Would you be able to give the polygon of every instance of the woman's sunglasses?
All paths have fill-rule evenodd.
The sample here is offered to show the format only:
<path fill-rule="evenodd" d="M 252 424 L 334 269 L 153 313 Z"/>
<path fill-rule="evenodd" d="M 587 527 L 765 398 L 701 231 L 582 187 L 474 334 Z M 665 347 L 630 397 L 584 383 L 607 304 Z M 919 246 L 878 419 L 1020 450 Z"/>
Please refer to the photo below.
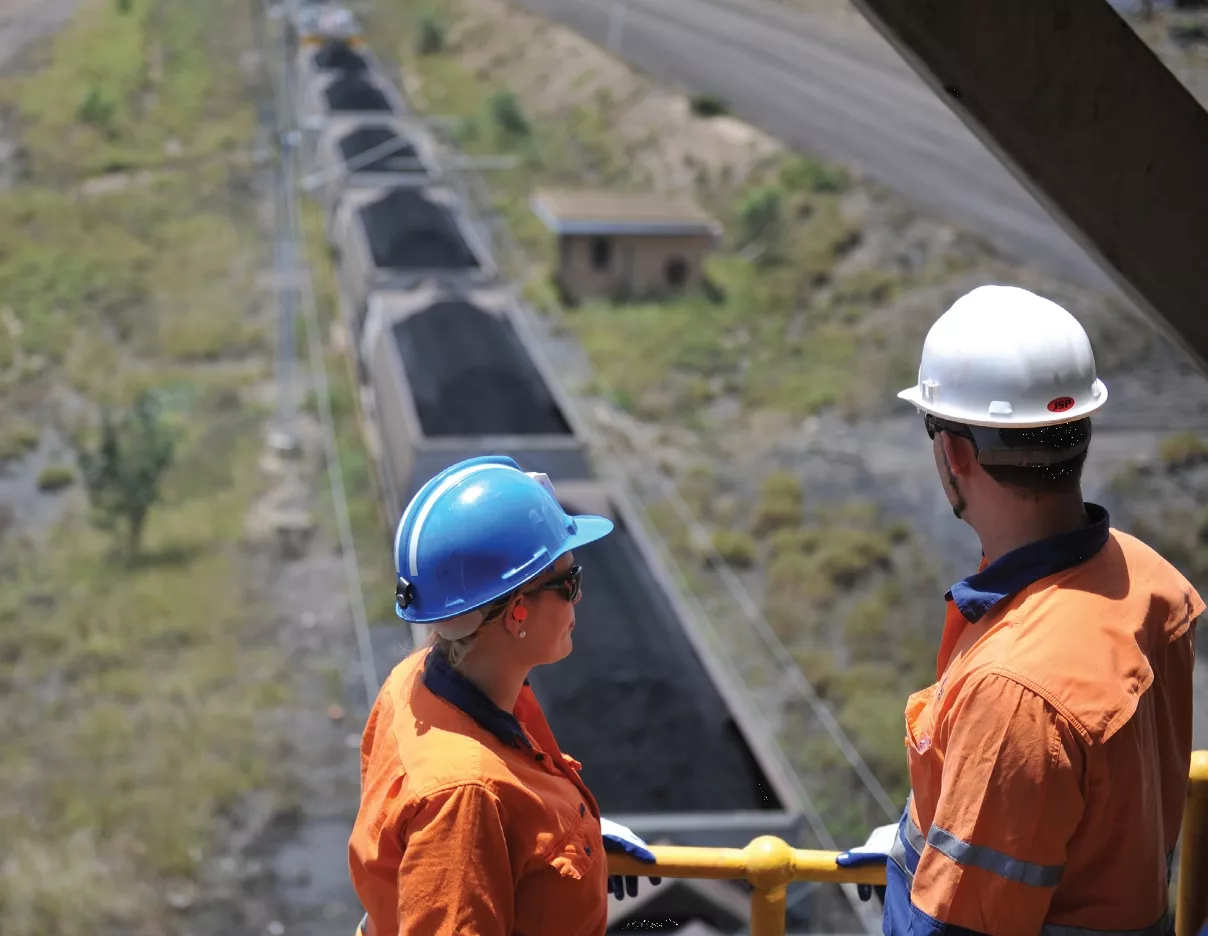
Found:
<path fill-rule="evenodd" d="M 550 590 L 561 591 L 565 599 L 570 602 L 576 601 L 580 594 L 582 578 L 582 566 L 574 565 L 564 575 L 535 587 L 532 591 Z"/>

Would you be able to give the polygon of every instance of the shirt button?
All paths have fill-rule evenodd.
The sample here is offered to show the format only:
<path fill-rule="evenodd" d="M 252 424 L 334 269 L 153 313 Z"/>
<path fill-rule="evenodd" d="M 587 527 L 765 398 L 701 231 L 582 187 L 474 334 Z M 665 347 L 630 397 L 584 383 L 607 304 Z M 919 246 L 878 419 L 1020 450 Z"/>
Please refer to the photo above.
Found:
<path fill-rule="evenodd" d="M 580 803 L 580 815 L 582 818 L 585 814 L 585 804 Z"/>

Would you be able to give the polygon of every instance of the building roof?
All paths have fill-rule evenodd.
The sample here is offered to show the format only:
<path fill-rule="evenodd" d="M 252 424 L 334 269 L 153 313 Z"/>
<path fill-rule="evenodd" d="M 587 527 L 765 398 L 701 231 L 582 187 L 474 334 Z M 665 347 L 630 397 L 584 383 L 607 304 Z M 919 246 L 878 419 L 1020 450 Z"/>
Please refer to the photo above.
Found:
<path fill-rule="evenodd" d="M 720 224 L 689 198 L 651 193 L 627 193 L 604 190 L 549 190 L 536 193 L 531 204 L 532 210 L 548 229 L 559 235 L 719 235 L 721 230 Z"/>

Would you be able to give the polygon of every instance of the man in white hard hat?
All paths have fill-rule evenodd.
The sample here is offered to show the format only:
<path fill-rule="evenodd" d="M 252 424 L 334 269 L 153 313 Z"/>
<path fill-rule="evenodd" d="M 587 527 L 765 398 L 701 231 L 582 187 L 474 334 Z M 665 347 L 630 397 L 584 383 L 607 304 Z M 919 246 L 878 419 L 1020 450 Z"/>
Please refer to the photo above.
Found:
<path fill-rule="evenodd" d="M 962 297 L 934 325 L 925 340 L 917 385 L 898 394 L 922 412 L 941 483 L 955 515 L 977 531 L 983 551 L 980 569 L 950 589 L 935 684 L 911 696 L 906 709 L 906 744 L 912 794 L 897 826 L 876 830 L 866 846 L 840 855 L 840 865 L 887 859 L 884 933 L 1089 934 L 1166 934 L 1172 925 L 1168 911 L 1169 874 L 1188 782 L 1195 622 L 1205 606 L 1191 584 L 1151 548 L 1110 526 L 1106 509 L 1082 500 L 1080 477 L 1091 437 L 1090 415 L 1107 400 L 1087 334 L 1062 307 L 1023 289 L 987 285 Z"/>

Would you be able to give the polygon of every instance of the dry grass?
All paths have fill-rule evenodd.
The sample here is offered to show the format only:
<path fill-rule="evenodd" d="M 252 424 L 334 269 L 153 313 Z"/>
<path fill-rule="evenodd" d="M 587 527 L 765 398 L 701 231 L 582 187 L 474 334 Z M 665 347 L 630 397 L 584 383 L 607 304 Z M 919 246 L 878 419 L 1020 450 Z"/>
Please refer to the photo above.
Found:
<path fill-rule="evenodd" d="M 0 202 L 0 290 L 8 306 L 0 336 L 0 417 L 7 456 L 28 448 L 39 420 L 57 422 L 68 435 L 82 428 L 53 399 L 73 398 L 85 414 L 95 401 L 120 401 L 144 385 L 170 390 L 174 419 L 187 430 L 161 506 L 151 512 L 144 559 L 131 567 L 114 560 L 111 541 L 90 526 L 79 490 L 63 492 L 73 507 L 35 542 L 11 532 L 0 548 L 0 795 L 0 931 L 7 936 L 86 936 L 115 923 L 133 931 L 164 931 L 164 883 L 192 875 L 207 852 L 213 814 L 267 780 L 259 714 L 281 704 L 281 660 L 266 638 L 244 540 L 244 512 L 261 483 L 255 468 L 261 412 L 242 403 L 238 394 L 263 374 L 264 335 L 252 302 L 252 268 L 259 262 L 245 156 L 254 119 L 236 63 L 249 34 L 246 6 L 235 1 L 136 0 L 125 15 L 109 2 L 90 2 L 44 51 L 40 71 L 3 86 L 3 97 L 15 106 L 28 166 L 20 185 Z M 83 185 L 95 173 L 136 168 L 154 170 L 150 176 Z"/>

